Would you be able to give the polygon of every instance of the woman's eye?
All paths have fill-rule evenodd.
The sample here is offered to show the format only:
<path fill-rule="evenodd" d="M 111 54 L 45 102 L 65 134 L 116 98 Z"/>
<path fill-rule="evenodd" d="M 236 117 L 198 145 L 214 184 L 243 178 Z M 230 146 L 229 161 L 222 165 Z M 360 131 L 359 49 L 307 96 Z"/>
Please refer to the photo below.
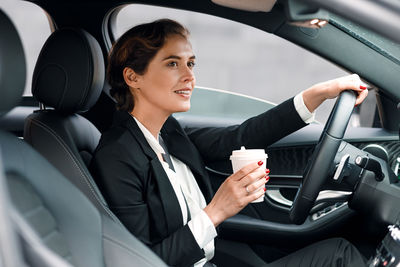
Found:
<path fill-rule="evenodd" d="M 187 63 L 187 64 L 189 68 L 193 68 L 196 64 L 195 62 L 191 61 Z"/>
<path fill-rule="evenodd" d="M 178 65 L 177 62 L 172 62 L 168 63 L 168 66 L 175 67 Z"/>

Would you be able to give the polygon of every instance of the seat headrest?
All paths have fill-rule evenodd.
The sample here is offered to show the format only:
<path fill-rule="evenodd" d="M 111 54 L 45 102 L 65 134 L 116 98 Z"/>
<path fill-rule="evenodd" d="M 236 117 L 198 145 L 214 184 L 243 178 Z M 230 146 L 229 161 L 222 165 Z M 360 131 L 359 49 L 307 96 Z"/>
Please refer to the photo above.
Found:
<path fill-rule="evenodd" d="M 0 9 L 0 31 L 1 35 L 0 40 L 0 95 L 1 93 L 0 102 L 0 115 L 3 115 L 14 107 L 20 102 L 25 85 L 26 77 L 26 67 L 25 56 L 21 40 L 15 27 L 6 14 Z"/>
<path fill-rule="evenodd" d="M 32 82 L 32 93 L 35 98 L 46 106 L 50 106 L 63 113 L 76 113 L 88 111 L 95 104 L 99 97 L 103 87 L 105 74 L 103 54 L 99 45 L 95 38 L 85 31 L 80 29 L 65 28 L 56 31 L 52 33 L 45 43 L 38 58 L 34 71 Z"/>

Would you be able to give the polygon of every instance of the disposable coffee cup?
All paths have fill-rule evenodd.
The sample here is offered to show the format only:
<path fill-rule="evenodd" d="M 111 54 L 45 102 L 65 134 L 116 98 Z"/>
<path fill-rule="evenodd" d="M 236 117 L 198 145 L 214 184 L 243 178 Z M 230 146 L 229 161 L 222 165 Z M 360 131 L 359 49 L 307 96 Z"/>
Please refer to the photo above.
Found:
<path fill-rule="evenodd" d="M 232 163 L 232 168 L 234 173 L 241 169 L 243 167 L 251 163 L 262 161 L 264 163 L 259 167 L 265 169 L 266 169 L 266 167 L 268 155 L 266 154 L 264 149 L 246 149 L 243 145 L 240 150 L 233 150 L 232 155 L 231 154 L 230 159 Z M 263 202 L 264 200 L 264 193 L 261 197 L 253 201 L 252 202 L 252 203 Z M 258 191 L 259 190 L 255 190 L 254 193 Z"/>

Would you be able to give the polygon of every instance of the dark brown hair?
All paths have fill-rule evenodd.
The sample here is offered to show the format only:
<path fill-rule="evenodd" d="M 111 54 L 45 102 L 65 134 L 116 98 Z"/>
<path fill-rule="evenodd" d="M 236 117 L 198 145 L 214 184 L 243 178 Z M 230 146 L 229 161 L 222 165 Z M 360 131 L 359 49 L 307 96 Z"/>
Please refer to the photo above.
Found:
<path fill-rule="evenodd" d="M 125 67 L 129 67 L 139 75 L 143 75 L 146 71 L 149 64 L 156 54 L 164 45 L 167 38 L 172 35 L 179 35 L 188 38 L 189 32 L 186 28 L 174 20 L 166 19 L 161 19 L 150 23 L 142 24 L 135 26 L 123 34 L 113 46 L 109 54 L 107 72 L 108 81 L 111 87 L 110 93 L 117 102 L 116 106 L 118 110 L 124 110 L 129 112 L 133 110 L 134 102 L 133 96 L 130 91 L 128 86 L 125 82 L 123 75 L 123 71 Z"/>

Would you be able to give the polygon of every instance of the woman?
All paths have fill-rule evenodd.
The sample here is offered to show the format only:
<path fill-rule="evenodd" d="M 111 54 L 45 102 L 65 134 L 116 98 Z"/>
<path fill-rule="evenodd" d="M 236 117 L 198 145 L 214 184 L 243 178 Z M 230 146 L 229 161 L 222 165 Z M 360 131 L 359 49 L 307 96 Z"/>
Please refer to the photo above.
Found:
<path fill-rule="evenodd" d="M 128 229 L 163 259 L 167 264 L 175 266 L 197 266 L 210 265 L 209 260 L 214 256 L 214 239 L 217 235 L 216 227 L 226 219 L 236 214 L 249 203 L 263 195 L 270 170 L 260 169 L 260 162 L 255 162 L 246 166 L 226 179 L 217 192 L 213 195 L 204 163 L 216 160 L 227 160 L 232 151 L 243 146 L 250 148 L 263 148 L 306 125 L 313 117 L 313 111 L 326 99 L 335 97 L 344 89 L 352 89 L 358 93 L 356 104 L 360 104 L 367 95 L 357 74 L 318 84 L 272 109 L 239 125 L 226 128 L 210 128 L 185 131 L 171 115 L 176 112 L 184 112 L 190 109 L 190 97 L 195 85 L 194 67 L 195 59 L 188 37 L 190 32 L 175 21 L 165 19 L 134 27 L 121 36 L 110 52 L 107 72 L 112 94 L 118 104 L 112 128 L 103 134 L 93 159 L 91 168 L 100 188 L 111 209 Z M 329 253 L 342 250 L 355 251 L 351 257 L 342 253 L 337 253 L 337 259 L 354 265 L 361 258 L 356 250 L 348 243 L 340 240 L 340 245 L 325 240 Z M 285 260 L 292 262 L 295 258 L 288 256 Z"/>

